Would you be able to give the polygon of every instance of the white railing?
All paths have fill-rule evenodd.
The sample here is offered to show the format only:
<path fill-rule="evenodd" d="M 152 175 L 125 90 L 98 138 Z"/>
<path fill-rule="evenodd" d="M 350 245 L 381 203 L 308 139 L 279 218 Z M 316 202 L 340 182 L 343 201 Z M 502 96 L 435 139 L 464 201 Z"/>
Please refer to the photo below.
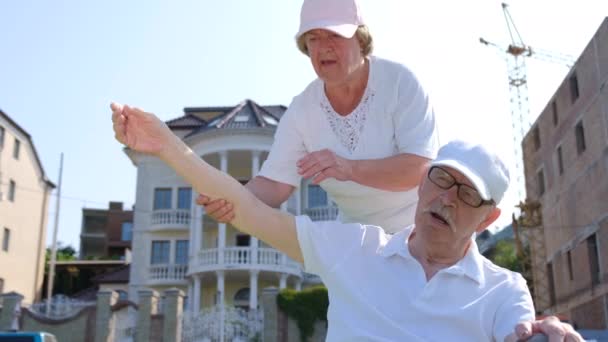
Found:
<path fill-rule="evenodd" d="M 247 310 L 230 306 L 215 306 L 210 308 L 206 308 L 197 313 L 185 312 L 182 319 L 182 342 L 209 341 L 263 341 L 263 311 L 251 309 Z"/>
<path fill-rule="evenodd" d="M 186 209 L 166 209 L 162 210 L 154 210 L 152 214 L 152 225 L 172 225 L 183 226 L 188 227 L 190 223 L 190 210 Z"/>
<path fill-rule="evenodd" d="M 169 265 L 154 265 L 150 266 L 149 271 L 149 279 L 153 281 L 165 281 L 170 282 L 175 281 L 179 282 L 184 280 L 188 270 L 188 266 L 179 264 L 173 264 Z"/>
<path fill-rule="evenodd" d="M 47 312 L 47 301 L 31 304 L 28 309 L 37 316 L 44 317 L 51 319 L 63 319 L 75 316 L 77 314 L 83 309 L 87 307 L 94 307 L 97 303 L 94 301 L 83 301 L 72 299 L 64 295 L 59 294 L 52 297 Z"/>
<path fill-rule="evenodd" d="M 272 248 L 258 248 L 256 249 L 248 247 L 224 247 L 222 256 L 219 248 L 200 250 L 194 262 L 194 267 L 206 269 L 219 269 L 227 267 L 257 268 L 266 266 L 270 266 L 278 271 L 283 271 L 287 270 L 298 273 L 301 269 L 300 264 L 289 258 L 284 254 Z M 257 249 L 257 258 L 252 258 L 253 254 Z"/>
<path fill-rule="evenodd" d="M 323 207 L 319 207 L 309 208 L 305 209 L 305 214 L 310 217 L 312 221 L 329 221 L 336 220 L 338 213 L 338 208 L 335 206 L 327 206 Z"/>

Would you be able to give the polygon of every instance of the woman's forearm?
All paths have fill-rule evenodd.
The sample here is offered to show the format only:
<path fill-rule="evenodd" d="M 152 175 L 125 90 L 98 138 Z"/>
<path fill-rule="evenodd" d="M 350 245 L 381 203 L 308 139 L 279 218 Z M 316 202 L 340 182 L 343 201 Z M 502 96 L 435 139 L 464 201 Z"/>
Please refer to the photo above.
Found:
<path fill-rule="evenodd" d="M 369 160 L 351 160 L 352 164 L 352 178 L 351 180 L 360 184 L 388 191 L 406 191 L 418 185 L 423 174 L 426 169 L 429 159 L 411 154 L 400 154 L 388 158 Z"/>

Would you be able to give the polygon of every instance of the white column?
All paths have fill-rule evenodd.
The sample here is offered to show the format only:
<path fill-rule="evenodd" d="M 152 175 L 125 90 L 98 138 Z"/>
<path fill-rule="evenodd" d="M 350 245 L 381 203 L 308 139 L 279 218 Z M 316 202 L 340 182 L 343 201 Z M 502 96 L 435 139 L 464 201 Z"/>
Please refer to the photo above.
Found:
<path fill-rule="evenodd" d="M 216 271 L 217 279 L 217 305 L 223 305 L 224 301 L 225 279 L 224 275 L 224 271 Z"/>
<path fill-rule="evenodd" d="M 297 280 L 295 286 L 295 290 L 300 291 L 302 290 L 302 279 L 300 278 L 298 279 Z"/>
<path fill-rule="evenodd" d="M 280 276 L 280 281 L 279 288 L 281 289 L 285 289 L 287 286 L 287 279 L 288 275 L 284 273 L 283 272 Z"/>
<path fill-rule="evenodd" d="M 255 177 L 258 174 L 260 166 L 260 157 L 261 151 L 252 151 L 252 159 L 251 174 L 252 174 L 251 178 Z M 251 235 L 250 241 L 250 245 L 252 256 L 251 255 L 252 264 L 255 265 L 258 263 L 258 251 L 259 243 L 257 238 Z"/>
<path fill-rule="evenodd" d="M 217 277 L 217 284 L 218 302 L 220 309 L 220 342 L 224 342 L 224 319 L 225 321 L 224 312 L 224 284 L 225 286 L 224 271 L 216 271 Z"/>
<path fill-rule="evenodd" d="M 197 275 L 194 275 L 194 281 L 193 298 L 194 296 L 193 306 L 191 311 L 197 313 L 200 311 L 201 303 L 201 277 L 199 274 L 195 274 Z"/>
<path fill-rule="evenodd" d="M 193 287 L 194 289 L 193 280 L 195 278 L 191 277 L 193 278 L 188 280 L 187 299 L 188 311 L 193 312 L 192 310 L 193 306 Z"/>
<path fill-rule="evenodd" d="M 250 295 L 249 305 L 250 309 L 257 309 L 258 303 L 258 277 L 259 271 L 257 270 L 254 270 L 250 271 L 250 292 L 249 297 Z"/>
<path fill-rule="evenodd" d="M 221 222 L 218 226 L 218 263 L 222 266 L 224 263 L 224 249 L 226 245 L 226 224 Z M 220 171 L 227 173 L 228 167 L 228 152 L 226 151 L 219 152 L 220 158 Z"/>

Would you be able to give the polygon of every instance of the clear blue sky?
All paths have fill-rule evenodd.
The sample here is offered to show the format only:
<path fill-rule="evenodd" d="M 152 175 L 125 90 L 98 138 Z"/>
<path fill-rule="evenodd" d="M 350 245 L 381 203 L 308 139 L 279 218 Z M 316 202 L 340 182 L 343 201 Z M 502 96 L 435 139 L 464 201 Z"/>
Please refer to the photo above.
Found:
<path fill-rule="evenodd" d="M 58 240 L 78 248 L 82 208 L 107 208 L 108 201 L 122 201 L 129 208 L 134 203 L 136 171 L 113 137 L 108 106 L 111 100 L 132 104 L 154 112 L 166 120 L 179 116 L 185 106 L 230 106 L 248 97 L 261 104 L 287 104 L 315 77 L 310 64 L 295 48 L 293 37 L 298 27 L 300 0 L 148 1 L 45 1 L 0 1 L 0 108 L 31 134 L 48 177 L 57 183 L 60 152 L 65 154 Z M 440 135 L 443 142 L 458 136 L 476 138 L 509 153 L 511 144 L 506 65 L 500 53 L 477 42 L 480 36 L 505 46 L 508 42 L 507 31 L 499 0 L 450 1 L 362 0 L 361 5 L 376 43 L 375 54 L 405 63 L 419 75 L 432 94 L 440 124 Z M 512 0 L 510 11 L 525 42 L 531 46 L 578 56 L 608 12 L 608 1 L 598 0 Z M 537 114 L 545 105 L 567 72 L 567 68 L 531 60 L 528 64 L 531 111 Z M 53 200 L 49 208 L 49 243 L 51 236 L 55 205 Z M 502 209 L 508 211 L 514 200 L 508 198 Z M 509 221 L 510 214 L 506 212 L 502 222 Z"/>

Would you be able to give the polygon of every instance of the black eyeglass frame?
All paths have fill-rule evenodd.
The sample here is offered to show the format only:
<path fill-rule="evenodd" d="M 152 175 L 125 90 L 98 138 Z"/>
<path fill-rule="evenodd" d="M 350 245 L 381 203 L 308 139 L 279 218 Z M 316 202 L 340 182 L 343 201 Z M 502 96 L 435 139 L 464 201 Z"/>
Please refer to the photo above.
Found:
<path fill-rule="evenodd" d="M 464 203 L 474 208 L 478 208 L 484 205 L 495 205 L 494 200 L 484 200 L 476 189 L 466 184 L 461 183 L 456 181 L 455 177 L 451 174 L 445 169 L 439 166 L 435 165 L 430 168 L 427 174 L 427 178 L 435 185 L 444 190 L 447 190 L 451 188 L 456 185 L 457 187 L 457 197 Z M 434 169 L 438 169 L 451 177 L 452 181 L 450 185 L 446 187 L 437 183 L 431 178 L 431 174 Z M 479 195 L 480 202 L 476 205 L 475 205 L 464 200 L 461 196 L 461 187 L 465 187 L 472 190 Z"/>

